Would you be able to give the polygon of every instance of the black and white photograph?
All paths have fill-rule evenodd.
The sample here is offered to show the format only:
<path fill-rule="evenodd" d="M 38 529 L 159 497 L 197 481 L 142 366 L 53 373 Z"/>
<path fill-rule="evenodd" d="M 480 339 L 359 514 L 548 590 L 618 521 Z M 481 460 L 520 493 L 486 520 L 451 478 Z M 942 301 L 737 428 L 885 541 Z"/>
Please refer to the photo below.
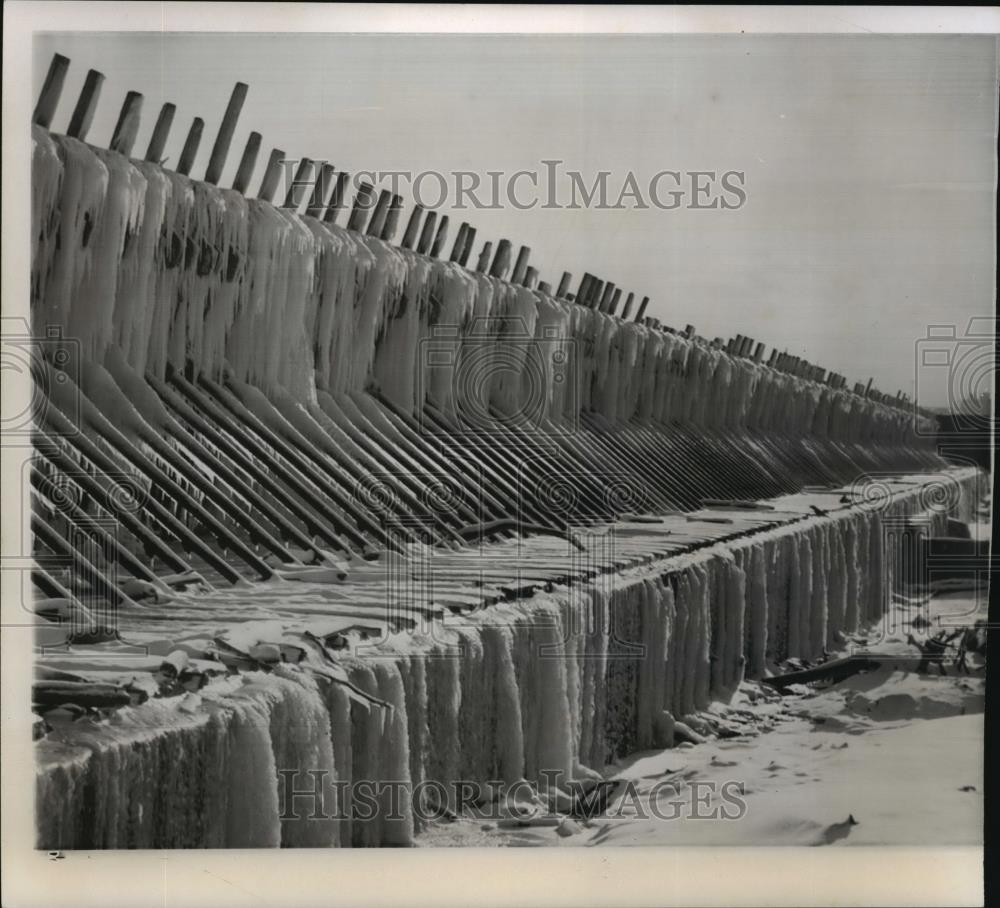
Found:
<path fill-rule="evenodd" d="M 727 26 L 670 31 L 660 11 L 633 6 L 616 29 L 612 8 L 548 7 L 565 28 L 535 26 L 511 7 L 453 13 L 467 26 L 403 28 L 375 28 L 376 9 L 356 6 L 351 27 L 337 25 L 337 5 L 261 4 L 281 29 L 242 23 L 239 3 L 201 30 L 184 4 L 126 4 L 66 3 L 72 22 L 34 17 L 14 74 L 5 62 L 4 181 L 25 207 L 4 221 L 3 375 L 3 420 L 4 744 L 30 814 L 16 835 L 57 875 L 88 853 L 252 851 L 288 859 L 329 849 L 460 849 L 474 881 L 477 856 L 559 848 L 587 867 L 640 848 L 670 879 L 689 848 L 839 852 L 840 868 L 888 846 L 972 854 L 972 878 L 954 879 L 954 904 L 983 904 L 985 737 L 996 346 L 998 11 L 984 8 L 969 28 L 807 31 Z M 811 904 L 876 904 L 878 869 L 815 890 Z M 211 904 L 252 904 L 255 888 L 245 879 Z M 486 871 L 466 902 L 494 903 Z M 26 669 L 23 687 L 10 687 L 12 650 Z M 752 898 L 779 905 L 778 878 Z M 7 109 L 15 80 L 25 103 Z"/>

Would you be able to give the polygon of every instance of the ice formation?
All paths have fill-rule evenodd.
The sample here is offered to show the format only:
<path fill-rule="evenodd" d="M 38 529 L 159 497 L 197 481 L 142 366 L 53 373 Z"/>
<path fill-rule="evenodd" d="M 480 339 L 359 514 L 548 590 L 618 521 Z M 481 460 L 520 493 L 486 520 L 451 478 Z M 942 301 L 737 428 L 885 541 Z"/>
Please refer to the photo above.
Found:
<path fill-rule="evenodd" d="M 103 473 L 136 477 L 153 529 L 126 513 L 138 553 L 178 552 L 172 565 L 241 580 L 220 549 L 264 577 L 299 553 L 357 555 L 386 542 L 385 517 L 409 514 L 414 522 L 395 530 L 407 545 L 424 537 L 459 547 L 458 531 L 483 515 L 548 524 L 613 518 L 624 511 L 695 507 L 704 495 L 781 495 L 813 476 L 844 480 L 881 465 L 936 465 L 906 412 L 784 373 L 681 336 L 632 323 L 222 190 L 35 127 L 33 134 L 31 303 L 36 330 L 61 329 L 73 381 L 49 381 L 53 431 L 71 422 L 82 430 L 72 449 Z M 441 808 L 455 808 L 452 780 L 531 782 L 564 788 L 624 753 L 673 743 L 674 726 L 790 656 L 814 659 L 841 637 L 878 619 L 893 581 L 894 556 L 884 550 L 883 518 L 919 507 L 917 491 L 894 497 L 887 511 L 864 504 L 659 561 L 646 569 L 478 611 L 436 629 L 434 637 L 391 637 L 372 660 L 343 656 L 354 686 L 392 707 L 365 706 L 341 687 L 294 667 L 214 682 L 193 700 L 156 701 L 119 711 L 107 725 L 80 723 L 64 741 L 55 733 L 38 743 L 38 844 L 44 848 L 228 847 L 409 844 L 424 820 L 410 808 L 355 815 L 350 787 L 324 820 L 282 819 L 278 771 L 323 771 L 327 782 L 403 780 Z M 461 491 L 476 483 L 481 501 L 441 494 L 441 475 Z M 477 448 L 463 432 L 487 429 L 488 444 Z M 649 507 L 628 503 L 638 487 Z"/>

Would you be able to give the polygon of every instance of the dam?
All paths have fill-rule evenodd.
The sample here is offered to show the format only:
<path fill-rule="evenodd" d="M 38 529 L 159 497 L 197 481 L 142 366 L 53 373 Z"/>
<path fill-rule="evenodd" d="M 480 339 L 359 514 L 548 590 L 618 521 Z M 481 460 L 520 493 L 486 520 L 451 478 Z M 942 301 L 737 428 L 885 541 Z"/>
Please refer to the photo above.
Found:
<path fill-rule="evenodd" d="M 729 703 L 743 683 L 773 677 L 790 660 L 818 666 L 864 631 L 874 643 L 896 595 L 914 580 L 926 540 L 951 536 L 955 521 L 971 523 L 986 492 L 983 470 L 948 463 L 936 452 L 933 420 L 902 395 L 890 396 L 742 335 L 708 340 L 645 315 L 649 298 L 591 274 L 546 281 L 505 238 L 475 246 L 477 228 L 461 223 L 448 254 L 448 218 L 363 183 L 349 199 L 349 174 L 303 159 L 283 200 L 278 192 L 285 154 L 276 148 L 259 174 L 260 134 L 252 133 L 231 188 L 218 185 L 247 86 L 234 89 L 202 180 L 189 173 L 206 124 L 195 117 L 176 170 L 160 164 L 175 110 L 164 104 L 144 156 L 134 149 L 143 97 L 128 93 L 108 149 L 86 143 L 104 75 L 91 70 L 65 134 L 50 129 L 69 60 L 55 57 L 32 123 L 31 333 L 44 338 L 30 475 L 37 652 L 34 684 L 37 848 L 46 849 L 407 846 L 467 805 L 457 784 L 524 786 L 555 815 L 567 814 L 615 759 L 726 732 L 711 705 Z"/>

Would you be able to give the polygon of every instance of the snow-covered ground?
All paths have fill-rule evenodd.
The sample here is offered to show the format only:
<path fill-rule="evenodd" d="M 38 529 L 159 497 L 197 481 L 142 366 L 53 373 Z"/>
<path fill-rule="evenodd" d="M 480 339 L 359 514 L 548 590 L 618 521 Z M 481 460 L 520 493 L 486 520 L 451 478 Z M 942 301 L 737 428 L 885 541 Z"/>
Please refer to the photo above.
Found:
<path fill-rule="evenodd" d="M 758 683 L 744 683 L 730 705 L 713 704 L 709 720 L 723 718 L 733 737 L 636 754 L 606 770 L 604 778 L 618 782 L 602 815 L 513 828 L 509 821 L 465 817 L 436 823 L 418 838 L 422 845 L 543 846 L 891 844 L 902 845 L 977 845 L 983 841 L 983 723 L 985 672 L 981 662 L 970 659 L 970 674 L 959 674 L 947 663 L 947 675 L 917 674 L 916 650 L 905 641 L 918 610 L 934 624 L 969 624 L 986 614 L 986 591 L 940 594 L 922 606 L 896 604 L 883 631 L 851 642 L 853 647 L 898 657 L 878 669 L 820 689 L 801 687 L 783 696 Z"/>

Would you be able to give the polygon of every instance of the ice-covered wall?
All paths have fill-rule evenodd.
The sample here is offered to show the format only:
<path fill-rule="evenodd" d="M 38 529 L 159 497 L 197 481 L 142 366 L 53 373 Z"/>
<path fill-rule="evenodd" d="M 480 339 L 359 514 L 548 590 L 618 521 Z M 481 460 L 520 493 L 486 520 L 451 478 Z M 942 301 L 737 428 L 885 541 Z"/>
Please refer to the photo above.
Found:
<path fill-rule="evenodd" d="M 923 514 L 929 532 L 942 532 L 947 511 L 927 509 L 926 490 L 913 486 L 891 500 L 797 521 L 591 583 L 481 610 L 424 636 L 395 635 L 384 645 L 344 660 L 352 682 L 361 690 L 393 706 L 389 711 L 348 696 L 344 687 L 286 665 L 267 675 L 253 672 L 212 683 L 199 697 L 159 700 L 117 712 L 108 724 L 84 732 L 80 722 L 64 743 L 54 734 L 38 743 L 38 845 L 42 848 L 305 846 L 409 844 L 427 812 L 412 811 L 411 791 L 442 792 L 455 808 L 453 782 L 530 782 L 567 788 L 621 754 L 673 743 L 674 724 L 730 697 L 739 684 L 792 656 L 812 660 L 864 627 L 870 640 L 893 588 L 900 529 L 910 515 Z M 334 794 L 335 782 L 372 782 L 376 800 L 392 796 L 388 781 L 406 785 L 394 813 L 391 803 L 353 805 Z M 280 771 L 295 771 L 292 788 L 308 791 L 322 779 L 326 819 L 311 818 L 313 799 L 282 805 Z M 299 819 L 280 819 L 281 806 Z"/>
<path fill-rule="evenodd" d="M 750 430 L 882 445 L 921 445 L 911 414 L 857 395 L 775 371 L 765 365 L 493 278 L 254 200 L 33 127 L 32 307 L 37 323 L 61 328 L 80 344 L 83 358 L 101 363 L 113 346 L 134 372 L 162 377 L 168 364 L 219 377 L 224 371 L 271 394 L 281 390 L 303 405 L 315 404 L 317 390 L 334 394 L 376 388 L 401 409 L 414 413 L 427 401 L 448 415 L 457 407 L 509 416 L 529 412 L 536 422 L 562 424 L 586 410 L 614 424 L 634 419 L 686 423 L 709 430 Z"/>
<path fill-rule="evenodd" d="M 132 557 L 182 548 L 233 580 L 218 552 L 240 557 L 266 577 L 263 550 L 283 562 L 309 546 L 364 550 L 381 532 L 377 514 L 350 491 L 373 473 L 485 472 L 484 494 L 493 517 L 553 518 L 552 503 L 539 494 L 524 506 L 522 479 L 570 478 L 587 508 L 600 498 L 602 475 L 627 469 L 660 508 L 711 494 L 773 495 L 796 489 L 804 476 L 852 478 L 861 470 L 935 461 L 909 413 L 441 261 L 34 128 L 31 307 L 36 329 L 61 328 L 75 382 L 49 382 L 52 426 L 66 447 L 45 454 L 51 468 L 69 470 L 68 451 L 91 471 L 132 473 L 150 494 L 140 515 L 112 513 L 139 540 Z M 38 742 L 38 841 L 41 848 L 408 844 L 421 821 L 408 809 L 392 819 L 384 808 L 373 819 L 280 820 L 279 770 L 328 771 L 326 780 L 453 781 L 576 779 L 639 747 L 671 744 L 673 725 L 789 655 L 813 658 L 840 635 L 877 619 L 890 584 L 879 509 L 862 507 L 709 548 L 609 580 L 482 611 L 425 639 L 395 636 L 377 655 L 347 661 L 354 685 L 393 705 L 389 712 L 348 697 L 342 687 L 292 667 L 214 682 L 197 697 L 160 700 L 120 710 L 100 729 L 78 722 L 64 744 L 55 733 Z M 557 444 L 543 455 L 517 453 L 532 431 L 497 427 L 490 453 L 452 455 L 395 416 L 427 409 L 445 435 L 460 423 L 521 416 Z M 412 514 L 427 481 L 409 478 L 396 483 L 401 509 Z M 442 540 L 475 513 L 431 524 Z M 915 494 L 898 496 L 894 508 L 914 507 Z M 599 504 L 599 515 L 639 509 Z M 160 540 L 138 524 L 148 516 Z"/>

